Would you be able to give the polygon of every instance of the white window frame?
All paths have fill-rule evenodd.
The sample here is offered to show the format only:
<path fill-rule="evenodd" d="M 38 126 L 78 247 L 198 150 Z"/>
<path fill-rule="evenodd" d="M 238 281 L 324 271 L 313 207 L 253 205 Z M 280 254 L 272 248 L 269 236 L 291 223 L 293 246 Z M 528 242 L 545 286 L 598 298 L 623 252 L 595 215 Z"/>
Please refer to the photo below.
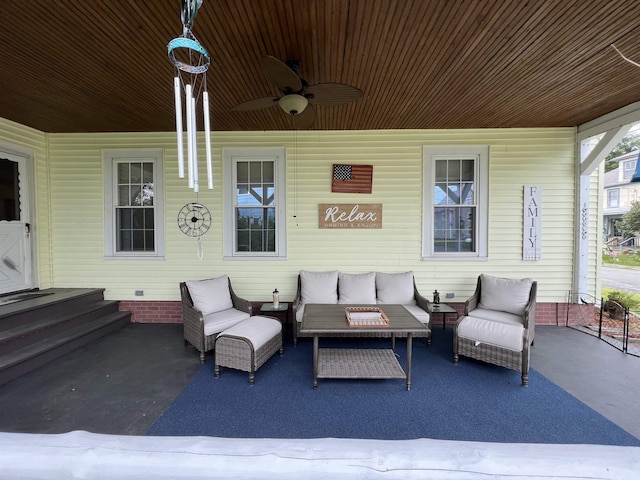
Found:
<path fill-rule="evenodd" d="M 446 145 L 428 146 L 424 145 L 423 150 L 423 250 L 422 257 L 423 261 L 438 260 L 488 260 L 488 228 L 489 216 L 488 211 L 489 201 L 489 145 Z M 476 221 L 475 237 L 476 252 L 434 252 L 434 217 L 435 159 L 449 159 L 471 158 L 475 159 L 474 186 L 476 198 Z"/>
<path fill-rule="evenodd" d="M 105 259 L 156 260 L 164 259 L 165 250 L 164 233 L 165 229 L 164 208 L 163 149 L 110 149 L 103 151 L 104 206 L 105 242 Z M 116 252 L 116 230 L 116 217 L 117 195 L 115 190 L 117 186 L 117 164 L 124 162 L 128 163 L 137 162 L 153 162 L 154 168 L 154 252 Z"/>
<path fill-rule="evenodd" d="M 619 208 L 620 206 L 620 188 L 615 187 L 617 188 L 608 188 L 606 193 L 607 197 L 607 208 Z M 612 204 L 612 202 L 615 198 L 615 205 Z"/>
<path fill-rule="evenodd" d="M 629 160 L 624 162 L 623 163 L 623 180 L 627 180 L 632 178 L 635 172 L 637 160 Z"/>
<path fill-rule="evenodd" d="M 224 185 L 229 187 L 224 189 L 223 238 L 224 248 L 224 260 L 287 260 L 286 223 L 286 153 L 285 147 L 235 147 L 223 149 L 223 169 Z M 274 174 L 276 213 L 276 246 L 274 252 L 255 252 L 235 251 L 236 220 L 235 209 L 236 181 L 236 164 L 240 161 L 266 161 L 274 161 L 275 170 Z"/>

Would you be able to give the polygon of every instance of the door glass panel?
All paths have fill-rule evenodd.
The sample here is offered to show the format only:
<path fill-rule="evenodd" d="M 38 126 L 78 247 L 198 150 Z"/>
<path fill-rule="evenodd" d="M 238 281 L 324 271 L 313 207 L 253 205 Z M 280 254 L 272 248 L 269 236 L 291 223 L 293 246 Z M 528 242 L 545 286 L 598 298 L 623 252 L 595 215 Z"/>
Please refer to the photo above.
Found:
<path fill-rule="evenodd" d="M 5 159 L 0 159 L 0 220 L 11 221 L 16 221 L 20 220 L 20 199 L 18 163 Z"/>

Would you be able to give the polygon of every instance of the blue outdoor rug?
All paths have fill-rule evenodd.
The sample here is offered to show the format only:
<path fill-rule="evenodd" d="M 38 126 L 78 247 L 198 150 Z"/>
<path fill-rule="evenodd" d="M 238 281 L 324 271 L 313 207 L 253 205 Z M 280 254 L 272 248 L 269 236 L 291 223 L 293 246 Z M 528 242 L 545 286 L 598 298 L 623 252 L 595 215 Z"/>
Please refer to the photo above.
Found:
<path fill-rule="evenodd" d="M 256 372 L 255 386 L 249 386 L 247 373 L 225 368 L 218 379 L 214 378 L 212 357 L 203 366 L 190 383 L 148 431 L 148 435 L 177 436 L 205 436 L 247 438 L 317 438 L 328 437 L 382 439 L 413 439 L 417 438 L 493 442 L 585 444 L 640 446 L 640 441 L 535 371 L 530 369 L 529 387 L 521 387 L 520 373 L 462 357 L 458 366 L 452 363 L 452 331 L 434 331 L 433 345 L 428 350 L 424 339 L 414 340 L 411 390 L 407 392 L 404 380 L 343 380 L 319 379 L 318 390 L 313 390 L 312 367 L 312 341 L 303 338 L 296 347 L 287 341 L 283 358 L 275 355 Z M 320 340 L 320 346 L 389 347 L 389 340 Z M 398 340 L 396 350 L 403 367 L 406 359 L 406 341 Z"/>

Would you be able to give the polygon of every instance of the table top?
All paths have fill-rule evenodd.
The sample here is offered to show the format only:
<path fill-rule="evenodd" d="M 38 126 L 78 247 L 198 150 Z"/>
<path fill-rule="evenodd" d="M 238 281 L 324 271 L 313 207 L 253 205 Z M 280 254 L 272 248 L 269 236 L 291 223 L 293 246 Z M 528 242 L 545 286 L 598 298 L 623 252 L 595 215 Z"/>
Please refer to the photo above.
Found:
<path fill-rule="evenodd" d="M 435 304 L 432 303 L 432 313 L 457 313 L 457 309 L 453 308 L 447 304 L 443 303 Z"/>
<path fill-rule="evenodd" d="M 347 321 L 345 307 L 371 307 L 372 305 L 323 304 L 322 304 L 305 304 L 304 312 L 300 331 L 309 334 L 320 333 L 352 333 L 363 332 L 419 333 L 429 329 L 407 311 L 404 306 L 397 304 L 375 305 L 385 313 L 389 320 L 389 326 L 377 325 L 350 327 Z"/>
<path fill-rule="evenodd" d="M 274 307 L 273 303 L 266 303 L 262 304 L 260 309 L 262 313 L 263 312 L 285 311 L 287 311 L 289 307 L 289 304 L 280 302 L 278 306 L 279 307 Z"/>

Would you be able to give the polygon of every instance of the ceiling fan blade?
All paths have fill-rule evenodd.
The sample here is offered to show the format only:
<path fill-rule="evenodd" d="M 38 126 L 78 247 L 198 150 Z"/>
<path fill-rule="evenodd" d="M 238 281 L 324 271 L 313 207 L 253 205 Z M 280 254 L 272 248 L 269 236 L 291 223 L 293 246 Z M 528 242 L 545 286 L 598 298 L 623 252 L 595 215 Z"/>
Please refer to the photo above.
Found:
<path fill-rule="evenodd" d="M 239 104 L 231 108 L 232 111 L 248 111 L 260 109 L 269 107 L 274 105 L 278 105 L 279 97 L 263 97 Z"/>
<path fill-rule="evenodd" d="M 322 83 L 318 84 L 312 85 L 305 89 L 305 94 L 313 94 L 313 98 L 309 98 L 310 103 L 318 105 L 339 105 L 357 100 L 363 96 L 363 92 L 359 89 L 349 85 L 334 83 Z"/>
<path fill-rule="evenodd" d="M 278 59 L 272 56 L 264 56 L 261 61 L 261 65 L 264 73 L 267 78 L 277 85 L 280 90 L 284 92 L 293 93 L 299 92 L 302 88 L 302 82 L 296 73 L 284 63 Z"/>
<path fill-rule="evenodd" d="M 297 115 L 293 119 L 293 124 L 296 130 L 300 130 L 310 128 L 316 120 L 316 114 L 315 110 L 312 105 L 309 104 L 304 110 L 303 112 Z"/>

